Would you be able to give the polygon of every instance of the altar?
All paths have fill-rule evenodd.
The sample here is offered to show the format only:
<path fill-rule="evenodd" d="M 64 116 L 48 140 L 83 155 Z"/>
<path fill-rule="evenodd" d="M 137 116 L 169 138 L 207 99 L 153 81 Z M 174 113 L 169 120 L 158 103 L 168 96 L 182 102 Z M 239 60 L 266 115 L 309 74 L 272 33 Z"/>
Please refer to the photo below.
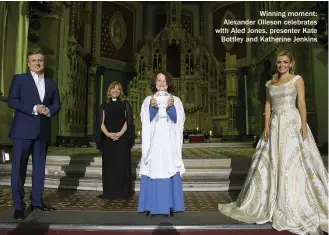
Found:
<path fill-rule="evenodd" d="M 203 143 L 205 142 L 205 138 L 204 135 L 189 135 L 189 143 Z"/>

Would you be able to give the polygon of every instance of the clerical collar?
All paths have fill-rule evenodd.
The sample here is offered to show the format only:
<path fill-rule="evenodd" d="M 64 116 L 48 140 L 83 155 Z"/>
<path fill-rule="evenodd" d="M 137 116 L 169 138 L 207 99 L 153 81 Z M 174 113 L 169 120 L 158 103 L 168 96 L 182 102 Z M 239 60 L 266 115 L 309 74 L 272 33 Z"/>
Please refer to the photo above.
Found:
<path fill-rule="evenodd" d="M 117 98 L 112 98 L 112 101 L 117 101 Z"/>

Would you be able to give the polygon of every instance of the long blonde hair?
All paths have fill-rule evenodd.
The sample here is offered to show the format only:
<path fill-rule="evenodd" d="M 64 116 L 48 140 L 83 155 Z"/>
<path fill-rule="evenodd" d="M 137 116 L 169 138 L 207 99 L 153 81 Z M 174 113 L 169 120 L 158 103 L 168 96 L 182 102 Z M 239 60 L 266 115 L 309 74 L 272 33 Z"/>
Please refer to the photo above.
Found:
<path fill-rule="evenodd" d="M 281 56 L 287 56 L 289 59 L 291 63 L 291 67 L 289 67 L 289 73 L 293 75 L 295 74 L 296 66 L 295 68 L 296 64 L 295 66 L 295 60 L 291 52 L 287 50 L 282 50 L 284 51 L 281 51 L 277 54 L 275 64 L 277 63 L 277 58 Z M 272 80 L 278 80 L 276 79 L 280 76 L 279 75 L 276 67 L 276 73 L 272 76 Z"/>
<path fill-rule="evenodd" d="M 118 82 L 117 81 L 113 81 L 108 87 L 107 92 L 107 96 L 106 101 L 108 104 L 111 98 L 112 98 L 111 95 L 110 91 L 116 87 L 114 86 L 118 86 L 119 90 L 120 90 L 120 94 L 119 97 L 118 97 L 121 102 L 125 100 L 125 97 L 123 93 L 122 85 Z"/>

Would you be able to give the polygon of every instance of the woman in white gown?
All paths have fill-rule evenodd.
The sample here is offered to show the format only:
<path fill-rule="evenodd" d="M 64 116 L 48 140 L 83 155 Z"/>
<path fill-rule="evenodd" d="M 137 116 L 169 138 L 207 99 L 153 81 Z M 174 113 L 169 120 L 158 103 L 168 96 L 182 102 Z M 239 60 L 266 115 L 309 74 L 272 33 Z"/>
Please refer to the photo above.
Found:
<path fill-rule="evenodd" d="M 296 234 L 322 234 L 322 230 L 328 232 L 328 173 L 324 166 L 322 159 L 306 120 L 307 114 L 305 102 L 305 89 L 302 76 L 294 75 L 295 60 L 288 51 L 281 51 L 277 58 L 277 73 L 266 85 L 265 124 L 264 133 L 257 146 L 247 178 L 236 202 L 228 204 L 219 204 L 218 209 L 223 214 L 243 222 L 260 224 L 271 222 L 274 229 L 281 231 L 286 230 Z M 298 110 L 296 106 L 296 97 L 298 97 Z"/>

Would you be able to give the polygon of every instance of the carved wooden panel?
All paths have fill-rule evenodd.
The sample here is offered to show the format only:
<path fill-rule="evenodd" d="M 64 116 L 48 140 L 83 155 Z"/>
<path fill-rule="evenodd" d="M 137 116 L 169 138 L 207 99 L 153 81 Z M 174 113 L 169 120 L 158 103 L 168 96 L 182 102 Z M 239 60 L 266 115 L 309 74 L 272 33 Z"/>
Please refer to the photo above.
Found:
<path fill-rule="evenodd" d="M 120 5 L 113 2 L 102 2 L 101 29 L 101 49 L 100 53 L 102 57 L 132 63 L 133 59 L 134 41 L 134 13 L 130 10 Z"/>
<path fill-rule="evenodd" d="M 87 2 L 81 2 L 77 1 L 76 3 L 75 1 L 75 12 L 74 16 L 75 18 L 74 23 L 75 21 L 74 28 L 74 34 L 75 38 L 79 44 L 83 47 L 86 45 L 84 45 L 85 27 L 87 15 L 86 6 Z"/>
<path fill-rule="evenodd" d="M 65 95 L 66 99 L 63 99 L 63 107 L 65 107 L 66 119 L 66 131 L 71 132 L 75 132 L 84 133 L 86 124 L 86 113 L 87 95 L 86 91 L 88 75 L 87 64 L 80 56 L 76 54 L 75 56 L 72 56 L 70 66 L 69 79 L 67 90 Z"/>
<path fill-rule="evenodd" d="M 155 19 L 155 33 L 157 34 L 165 27 L 167 19 L 166 14 L 156 14 Z"/>
<path fill-rule="evenodd" d="M 187 32 L 192 34 L 193 36 L 193 15 L 189 12 L 185 12 L 181 13 L 181 22 L 183 29 L 185 29 Z"/>
<path fill-rule="evenodd" d="M 159 48 L 157 48 L 154 53 L 153 56 L 153 71 L 161 71 L 162 69 L 162 54 Z"/>
<path fill-rule="evenodd" d="M 233 27 L 240 28 L 236 26 L 223 26 L 222 23 L 225 18 L 239 20 L 245 20 L 245 10 L 243 2 L 237 2 L 225 7 L 221 8 L 217 10 L 213 13 L 213 23 L 214 29 L 219 29 L 223 27 L 230 29 Z M 236 54 L 237 58 L 238 59 L 246 57 L 246 46 L 245 39 L 243 43 L 232 43 L 232 45 L 225 45 L 221 41 L 221 36 L 225 35 L 219 34 L 213 33 L 213 50 L 214 54 L 219 61 L 225 61 L 225 52 L 229 52 L 232 54 Z M 242 34 L 238 34 L 241 36 L 242 38 Z M 230 36 L 234 36 L 233 34 Z"/>

